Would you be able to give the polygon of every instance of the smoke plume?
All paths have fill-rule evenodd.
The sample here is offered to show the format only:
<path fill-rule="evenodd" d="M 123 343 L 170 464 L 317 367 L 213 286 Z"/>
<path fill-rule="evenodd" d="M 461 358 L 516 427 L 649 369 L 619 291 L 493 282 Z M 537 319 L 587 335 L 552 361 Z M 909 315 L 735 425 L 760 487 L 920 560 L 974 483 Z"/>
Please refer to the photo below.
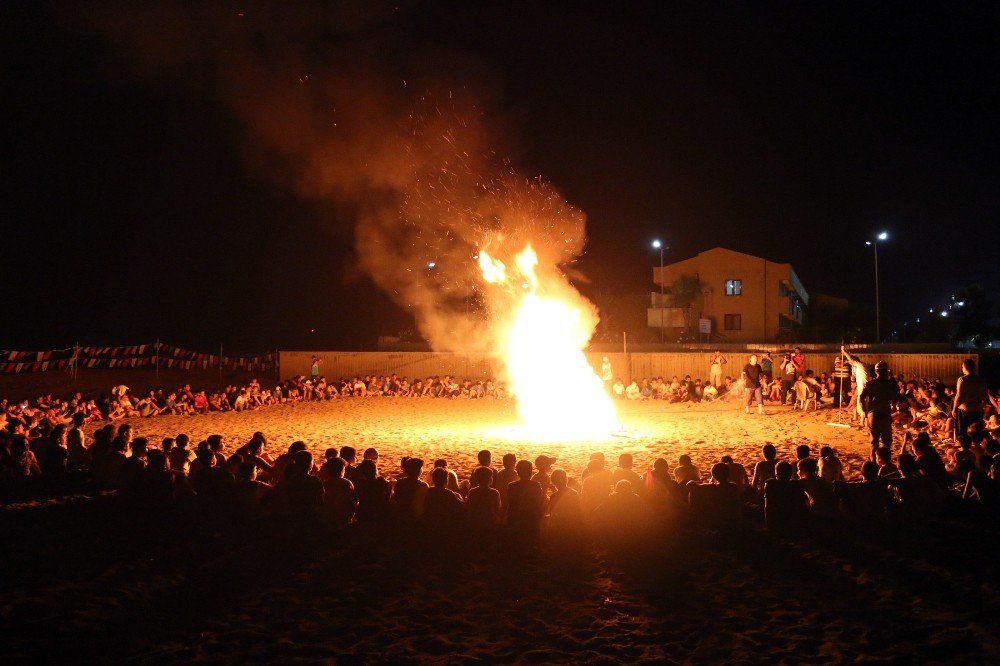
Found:
<path fill-rule="evenodd" d="M 499 305 L 485 302 L 476 258 L 481 247 L 506 260 L 531 241 L 539 256 L 541 277 L 584 307 L 596 324 L 596 313 L 558 271 L 582 252 L 585 217 L 541 179 L 521 176 L 506 158 L 513 142 L 510 125 L 500 113 L 499 96 L 488 69 L 469 56 L 429 48 L 409 26 L 420 17 L 398 3 L 165 3 L 105 2 L 68 8 L 73 21 L 110 39 L 137 73 L 197 95 L 215 95 L 233 114 L 245 139 L 242 148 L 249 168 L 313 201 L 349 205 L 355 214 L 351 231 L 359 266 L 399 304 L 413 313 L 420 332 L 436 350 L 485 351 L 491 346 L 488 309 Z"/>

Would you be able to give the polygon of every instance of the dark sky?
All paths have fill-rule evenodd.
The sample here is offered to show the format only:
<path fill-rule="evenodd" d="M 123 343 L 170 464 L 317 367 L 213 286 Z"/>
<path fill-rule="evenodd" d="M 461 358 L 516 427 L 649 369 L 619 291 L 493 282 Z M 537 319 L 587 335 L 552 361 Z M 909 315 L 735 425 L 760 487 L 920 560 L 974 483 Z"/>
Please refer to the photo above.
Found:
<path fill-rule="evenodd" d="M 571 3 L 417 3 L 401 16 L 398 30 L 424 51 L 464 54 L 490 70 L 502 89 L 503 112 L 520 124 L 518 167 L 547 179 L 587 214 L 590 243 L 579 266 L 592 282 L 582 290 L 647 291 L 655 258 L 648 241 L 660 235 L 672 246 L 668 262 L 719 245 L 792 263 L 808 290 L 872 301 L 872 254 L 863 241 L 883 228 L 892 235 L 879 254 L 884 309 L 895 321 L 941 305 L 958 286 L 979 281 L 997 300 L 998 268 L 998 35 L 1000 9 L 991 3 L 861 3 Z M 2 144 L 5 314 L 0 349 L 164 340 L 209 351 L 221 343 L 241 352 L 295 346 L 362 348 L 406 324 L 406 317 L 352 266 L 352 239 L 325 222 L 352 211 L 306 201 L 246 168 L 239 125 L 221 101 L 161 78 L 135 76 L 130 54 L 114 41 L 82 29 L 47 3 L 7 3 L 0 18 L 3 88 Z"/>

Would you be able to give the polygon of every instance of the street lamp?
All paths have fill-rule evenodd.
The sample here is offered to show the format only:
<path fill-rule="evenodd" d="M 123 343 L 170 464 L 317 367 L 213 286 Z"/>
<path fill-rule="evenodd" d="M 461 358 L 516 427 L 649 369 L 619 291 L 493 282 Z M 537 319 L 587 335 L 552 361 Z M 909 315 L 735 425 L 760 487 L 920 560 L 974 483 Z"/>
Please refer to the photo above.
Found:
<path fill-rule="evenodd" d="M 667 249 L 659 239 L 652 240 L 652 247 L 657 250 L 659 250 L 660 262 L 660 289 L 661 299 L 659 306 L 661 314 L 660 317 L 660 339 L 661 345 L 664 341 L 664 280 L 663 276 L 664 260 L 664 250 Z"/>
<path fill-rule="evenodd" d="M 875 281 L 876 309 L 876 342 L 881 342 L 880 329 L 880 297 L 878 270 L 878 260 L 877 249 L 879 241 L 885 241 L 889 238 L 887 232 L 884 231 L 879 233 L 874 241 L 866 241 L 866 245 L 873 247 L 874 255 Z"/>

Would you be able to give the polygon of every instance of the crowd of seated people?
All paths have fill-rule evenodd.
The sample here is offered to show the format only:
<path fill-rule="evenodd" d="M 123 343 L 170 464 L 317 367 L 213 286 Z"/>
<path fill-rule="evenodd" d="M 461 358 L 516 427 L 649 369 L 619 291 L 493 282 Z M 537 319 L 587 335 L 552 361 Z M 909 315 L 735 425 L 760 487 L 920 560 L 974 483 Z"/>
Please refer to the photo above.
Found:
<path fill-rule="evenodd" d="M 472 541 L 484 543 L 502 526 L 523 543 L 536 543 L 543 532 L 556 534 L 566 543 L 590 536 L 618 545 L 654 530 L 686 524 L 715 528 L 752 524 L 756 515 L 769 530 L 784 531 L 829 524 L 832 519 L 852 518 L 871 525 L 898 518 L 922 521 L 938 516 L 949 501 L 993 508 L 1000 506 L 1000 440 L 983 428 L 963 437 L 955 455 L 942 455 L 925 432 L 906 438 L 902 454 L 879 448 L 876 459 L 865 463 L 858 478 L 848 479 L 835 449 L 801 444 L 783 458 L 773 444 L 764 445 L 761 460 L 749 470 L 726 454 L 705 473 L 683 454 L 673 468 L 661 457 L 639 471 L 631 454 L 622 453 L 613 467 L 596 451 L 578 476 L 556 466 L 557 459 L 544 455 L 528 461 L 507 453 L 496 466 L 490 451 L 479 451 L 477 467 L 460 476 L 443 458 L 428 465 L 417 457 L 403 457 L 396 469 L 386 470 L 377 449 L 331 448 L 318 460 L 300 440 L 276 456 L 260 431 L 228 455 L 223 437 L 215 434 L 195 444 L 184 433 L 155 443 L 135 435 L 132 423 L 105 424 L 89 440 L 84 431 L 85 417 L 79 413 L 69 425 L 9 420 L 0 431 L 0 488 L 5 501 L 76 491 L 114 491 L 118 503 L 142 509 L 184 504 L 227 517 L 294 517 L 318 521 L 332 528 L 393 523 L 444 536 L 461 530 L 484 537 Z"/>
<path fill-rule="evenodd" d="M 0 399 L 0 413 L 10 418 L 32 420 L 44 419 L 54 423 L 69 423 L 79 415 L 87 422 L 150 417 L 162 415 L 194 415 L 212 412 L 251 411 L 271 405 L 352 397 L 423 397 L 460 399 L 505 398 L 507 394 L 503 383 L 488 380 L 462 380 L 446 375 L 413 380 L 393 374 L 386 376 L 369 375 L 327 382 L 325 376 L 312 379 L 301 376 L 283 381 L 272 389 L 263 387 L 256 378 L 244 386 L 230 385 L 221 390 L 209 391 L 204 389 L 194 390 L 189 383 L 174 390 L 158 389 L 134 396 L 125 385 L 114 386 L 110 393 L 98 399 L 86 398 L 79 392 L 67 399 L 46 395 L 32 401 L 14 402 Z"/>

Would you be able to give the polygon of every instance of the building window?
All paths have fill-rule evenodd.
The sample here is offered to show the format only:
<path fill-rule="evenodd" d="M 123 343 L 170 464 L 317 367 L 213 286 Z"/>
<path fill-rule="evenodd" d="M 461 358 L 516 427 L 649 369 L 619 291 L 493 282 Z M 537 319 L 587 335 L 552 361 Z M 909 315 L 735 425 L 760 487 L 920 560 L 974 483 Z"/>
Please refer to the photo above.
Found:
<path fill-rule="evenodd" d="M 741 314 L 726 314 L 724 317 L 724 330 L 731 331 L 737 331 L 741 330 Z"/>
<path fill-rule="evenodd" d="M 737 296 L 741 295 L 742 287 L 742 281 L 738 279 L 732 279 L 726 280 L 725 287 L 727 296 Z"/>

